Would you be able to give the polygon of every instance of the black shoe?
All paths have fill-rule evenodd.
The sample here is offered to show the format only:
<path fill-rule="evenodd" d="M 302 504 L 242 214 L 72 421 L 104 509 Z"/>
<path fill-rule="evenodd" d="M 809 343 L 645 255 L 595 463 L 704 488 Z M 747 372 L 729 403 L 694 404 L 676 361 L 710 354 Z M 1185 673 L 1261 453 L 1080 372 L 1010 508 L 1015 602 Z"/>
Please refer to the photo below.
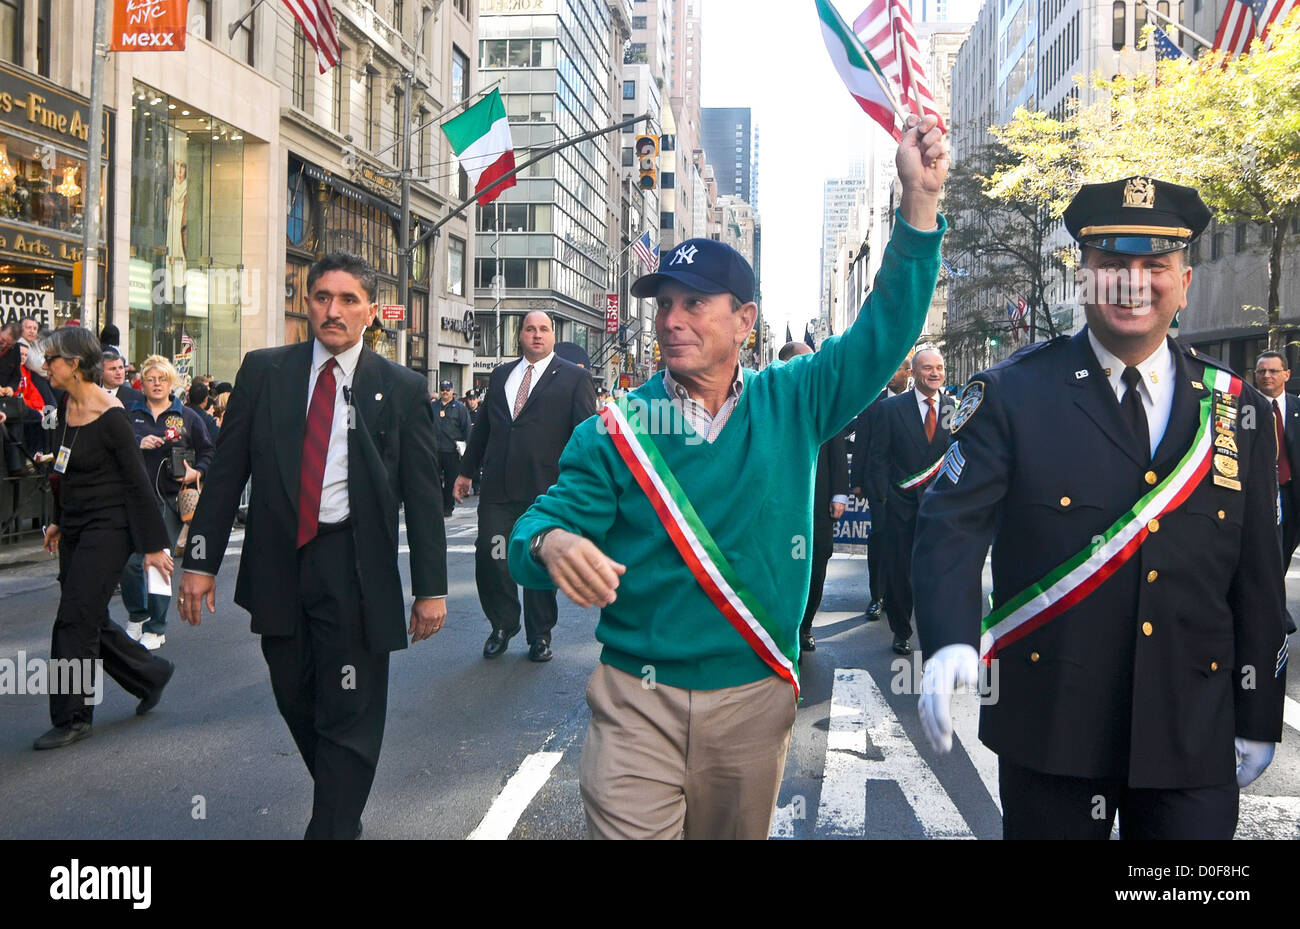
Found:
<path fill-rule="evenodd" d="M 60 748 L 89 737 L 92 735 L 92 727 L 90 723 L 82 722 L 75 722 L 67 726 L 52 728 L 37 739 L 33 744 L 34 750 L 46 750 Z"/>
<path fill-rule="evenodd" d="M 157 705 L 161 698 L 163 690 L 175 671 L 174 664 L 162 658 L 158 660 L 163 662 L 166 666 L 161 683 L 150 693 L 141 699 L 136 709 L 136 715 L 144 715 Z"/>
<path fill-rule="evenodd" d="M 801 652 L 812 652 L 816 650 L 816 641 L 812 631 L 801 632 L 800 636 L 801 648 Z"/>
<path fill-rule="evenodd" d="M 908 639 L 895 635 L 893 642 L 892 649 L 897 655 L 906 656 L 911 654 L 913 650 Z"/>
<path fill-rule="evenodd" d="M 448 518 L 452 516 L 454 511 L 454 506 L 449 508 L 444 508 L 443 514 L 444 518 Z"/>
<path fill-rule="evenodd" d="M 882 615 L 882 605 L 879 600 L 873 600 L 870 605 L 867 611 L 866 618 L 866 622 L 872 622 L 880 620 Z"/>
<path fill-rule="evenodd" d="M 530 645 L 529 654 L 529 660 L 536 662 L 546 662 L 552 660 L 553 654 L 549 646 L 549 642 L 545 640 L 538 640 Z"/>
<path fill-rule="evenodd" d="M 483 651 L 483 657 L 489 659 L 496 658 L 505 653 L 510 639 L 519 632 L 519 627 L 512 631 L 498 630 L 494 629 L 486 641 Z"/>

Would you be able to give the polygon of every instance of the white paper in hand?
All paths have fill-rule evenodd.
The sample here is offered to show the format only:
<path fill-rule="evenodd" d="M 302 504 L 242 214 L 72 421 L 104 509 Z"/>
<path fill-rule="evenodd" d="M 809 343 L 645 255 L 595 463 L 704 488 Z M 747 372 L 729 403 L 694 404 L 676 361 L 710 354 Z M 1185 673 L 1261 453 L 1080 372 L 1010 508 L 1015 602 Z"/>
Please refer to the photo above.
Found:
<path fill-rule="evenodd" d="M 170 582 L 164 579 L 160 571 L 155 567 L 149 566 L 147 570 L 146 593 L 152 595 L 157 595 L 170 597 L 172 592 Z M 170 556 L 170 550 L 166 551 Z"/>

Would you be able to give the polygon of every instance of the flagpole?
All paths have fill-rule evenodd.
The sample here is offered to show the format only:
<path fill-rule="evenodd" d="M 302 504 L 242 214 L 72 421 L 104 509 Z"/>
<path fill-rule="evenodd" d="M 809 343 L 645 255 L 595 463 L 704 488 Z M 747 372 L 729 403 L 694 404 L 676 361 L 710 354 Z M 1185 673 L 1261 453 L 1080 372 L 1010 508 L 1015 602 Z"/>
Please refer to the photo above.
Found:
<path fill-rule="evenodd" d="M 905 128 L 908 113 L 903 110 L 888 83 L 878 70 L 878 65 L 866 50 L 858 36 L 846 24 L 845 33 L 850 36 L 868 70 L 872 75 L 889 101 L 894 112 Z"/>
<path fill-rule="evenodd" d="M 1190 38 L 1207 48 L 1213 49 L 1213 43 L 1205 39 L 1201 36 L 1152 7 L 1148 7 L 1146 12 L 1157 17 L 1185 34 Z"/>

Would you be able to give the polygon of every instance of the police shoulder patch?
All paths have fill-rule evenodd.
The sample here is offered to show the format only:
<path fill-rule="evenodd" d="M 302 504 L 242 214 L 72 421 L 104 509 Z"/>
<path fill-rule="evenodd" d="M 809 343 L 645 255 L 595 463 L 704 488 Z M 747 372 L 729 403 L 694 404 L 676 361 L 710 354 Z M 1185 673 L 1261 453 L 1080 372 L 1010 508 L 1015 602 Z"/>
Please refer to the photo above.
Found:
<path fill-rule="evenodd" d="M 984 395 L 984 383 L 979 380 L 971 380 L 963 391 L 960 402 L 954 415 L 950 428 L 950 434 L 955 434 L 974 414 L 982 402 Z"/>

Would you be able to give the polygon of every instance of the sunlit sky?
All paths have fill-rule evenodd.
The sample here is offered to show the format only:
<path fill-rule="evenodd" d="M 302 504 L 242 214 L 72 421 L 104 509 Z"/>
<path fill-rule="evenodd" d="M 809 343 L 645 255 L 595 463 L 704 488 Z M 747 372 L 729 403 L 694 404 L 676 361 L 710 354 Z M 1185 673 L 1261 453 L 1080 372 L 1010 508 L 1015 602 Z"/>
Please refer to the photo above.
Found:
<path fill-rule="evenodd" d="M 765 314 L 779 345 L 788 319 L 794 338 L 802 337 L 804 323 L 817 315 L 820 265 L 822 186 L 825 178 L 845 175 L 852 161 L 867 161 L 869 144 L 893 147 L 893 140 L 867 118 L 851 98 L 828 58 L 813 0 L 781 0 L 780 4 L 738 0 L 702 0 L 702 105 L 707 107 L 748 106 L 760 131 L 758 204 L 762 222 L 762 284 Z M 977 16 L 981 0 L 950 0 L 950 20 L 970 22 Z M 832 0 L 849 24 L 865 7 L 868 0 Z"/>

